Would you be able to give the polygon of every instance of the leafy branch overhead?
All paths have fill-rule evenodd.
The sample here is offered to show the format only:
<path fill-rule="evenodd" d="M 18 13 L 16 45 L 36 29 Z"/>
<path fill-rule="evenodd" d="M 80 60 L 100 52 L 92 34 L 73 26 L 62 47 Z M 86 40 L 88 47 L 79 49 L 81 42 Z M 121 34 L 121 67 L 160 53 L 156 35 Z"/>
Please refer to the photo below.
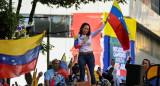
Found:
<path fill-rule="evenodd" d="M 46 51 L 47 53 L 47 50 L 52 50 L 52 49 L 54 46 L 50 44 L 48 45 L 43 42 L 42 43 L 41 50 L 42 54 L 46 55 L 45 54 Z"/>
<path fill-rule="evenodd" d="M 87 4 L 91 2 L 95 3 L 97 1 L 104 1 L 102 2 L 110 1 L 114 1 L 112 0 L 37 0 L 37 2 L 39 2 L 43 4 L 47 4 L 48 6 L 52 7 L 52 5 L 57 5 L 57 7 L 62 7 L 69 8 L 73 6 L 75 6 L 76 9 L 80 8 L 79 5 L 83 3 L 83 4 Z M 126 3 L 126 0 L 118 0 L 118 3 L 124 3 L 122 4 Z"/>

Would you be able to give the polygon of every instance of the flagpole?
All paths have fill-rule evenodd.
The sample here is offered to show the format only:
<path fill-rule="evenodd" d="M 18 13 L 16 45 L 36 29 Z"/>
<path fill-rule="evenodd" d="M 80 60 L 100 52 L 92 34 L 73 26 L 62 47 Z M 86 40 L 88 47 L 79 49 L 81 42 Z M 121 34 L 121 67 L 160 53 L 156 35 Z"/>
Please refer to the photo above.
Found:
<path fill-rule="evenodd" d="M 49 28 L 47 28 L 47 71 L 49 68 Z"/>

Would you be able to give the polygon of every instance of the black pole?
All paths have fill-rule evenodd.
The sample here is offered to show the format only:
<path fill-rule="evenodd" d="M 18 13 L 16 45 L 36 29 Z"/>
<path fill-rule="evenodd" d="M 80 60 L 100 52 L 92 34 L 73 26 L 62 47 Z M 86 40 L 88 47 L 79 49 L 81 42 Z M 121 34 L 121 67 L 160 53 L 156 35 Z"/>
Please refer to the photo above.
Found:
<path fill-rule="evenodd" d="M 47 71 L 49 68 L 49 28 L 47 28 Z"/>
<path fill-rule="evenodd" d="M 9 11 L 12 12 L 12 0 L 9 0 Z M 7 84 L 10 85 L 10 78 L 7 78 Z"/>

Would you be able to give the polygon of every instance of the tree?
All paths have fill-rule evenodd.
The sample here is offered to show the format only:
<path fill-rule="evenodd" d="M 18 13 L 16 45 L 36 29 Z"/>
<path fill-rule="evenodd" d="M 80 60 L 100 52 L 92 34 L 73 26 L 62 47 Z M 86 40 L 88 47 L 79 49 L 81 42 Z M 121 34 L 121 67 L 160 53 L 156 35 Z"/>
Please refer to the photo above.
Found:
<path fill-rule="evenodd" d="M 5 39 L 6 38 L 11 39 L 12 38 L 12 34 L 15 32 L 16 28 L 18 25 L 21 18 L 22 17 L 16 14 L 12 11 L 12 7 L 10 7 L 8 2 L 4 0 L 1 0 L 0 5 L 0 20 L 1 18 L 0 25 L 0 39 Z"/>

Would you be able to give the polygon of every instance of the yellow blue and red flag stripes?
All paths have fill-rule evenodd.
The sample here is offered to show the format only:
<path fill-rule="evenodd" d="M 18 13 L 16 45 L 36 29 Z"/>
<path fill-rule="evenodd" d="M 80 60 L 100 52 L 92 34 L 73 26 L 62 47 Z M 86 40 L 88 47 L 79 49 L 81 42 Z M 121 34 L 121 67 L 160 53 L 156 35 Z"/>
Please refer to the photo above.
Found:
<path fill-rule="evenodd" d="M 114 0 L 113 5 L 109 14 L 109 20 L 108 21 L 112 27 L 117 36 L 117 37 L 120 42 L 122 46 L 123 50 L 127 50 L 130 49 L 129 36 L 127 28 L 123 15 L 119 6 L 116 0 Z"/>
<path fill-rule="evenodd" d="M 45 32 L 39 35 L 28 38 L 24 38 L 16 40 L 0 40 L 0 48 L 1 46 L 0 51 L 0 78 L 11 78 L 19 76 L 23 74 L 25 74 L 35 69 L 39 53 L 40 49 L 41 49 L 41 45 L 43 36 L 45 33 Z"/>
<path fill-rule="evenodd" d="M 75 48 L 79 48 L 81 45 L 82 44 L 78 44 L 78 38 L 81 36 L 79 34 L 75 36 L 74 41 L 74 46 Z"/>
<path fill-rule="evenodd" d="M 117 38 L 117 37 L 114 31 L 112 25 L 111 27 L 110 23 L 107 22 L 106 26 L 104 28 L 104 50 L 103 61 L 103 65 L 104 65 L 103 69 L 107 69 L 110 64 L 109 63 L 109 62 L 112 57 L 110 57 L 111 51 L 109 50 L 112 50 L 110 46 L 112 42 L 112 41 L 109 40 L 112 38 Z M 135 51 L 134 53 L 135 49 L 134 51 L 135 47 L 136 32 L 136 20 L 134 19 L 128 18 L 124 18 L 126 22 L 127 28 L 129 34 L 130 46 L 130 56 L 134 58 L 133 59 L 131 63 L 133 64 L 134 63 L 135 55 Z M 104 20 L 105 22 L 105 20 L 108 16 L 110 14 L 105 12 L 103 14 Z"/>

